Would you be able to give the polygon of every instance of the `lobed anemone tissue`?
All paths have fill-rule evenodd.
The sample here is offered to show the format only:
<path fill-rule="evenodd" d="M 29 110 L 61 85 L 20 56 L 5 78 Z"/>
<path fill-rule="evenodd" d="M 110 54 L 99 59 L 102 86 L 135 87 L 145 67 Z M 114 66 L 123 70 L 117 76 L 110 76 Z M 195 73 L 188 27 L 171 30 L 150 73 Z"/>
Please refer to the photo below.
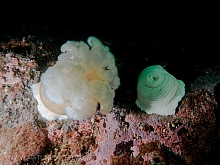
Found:
<path fill-rule="evenodd" d="M 156 113 L 154 114 L 165 115 L 171 115 L 175 114 L 175 110 L 178 105 L 178 103 L 182 98 L 185 94 L 185 85 L 181 80 L 177 80 L 175 77 L 170 74 L 160 66 L 159 65 L 156 65 L 145 68 L 139 76 L 138 78 L 137 91 L 137 96 L 136 105 L 142 110 L 149 114 Z"/>
<path fill-rule="evenodd" d="M 70 118 L 76 120 L 80 120 L 93 115 L 96 111 L 98 103 L 101 105 L 100 113 L 108 113 L 113 105 L 113 100 L 115 95 L 115 91 L 120 84 L 120 80 L 118 76 L 118 72 L 115 63 L 115 59 L 112 53 L 110 52 L 108 47 L 103 45 L 100 40 L 94 37 L 88 37 L 88 45 L 82 41 L 78 42 L 74 41 L 69 41 L 62 45 L 61 50 L 62 53 L 59 55 L 57 63 L 53 67 L 49 67 L 46 72 L 42 74 L 40 82 L 31 86 L 34 96 L 38 102 L 37 108 L 42 117 L 48 120 L 63 119 Z"/>

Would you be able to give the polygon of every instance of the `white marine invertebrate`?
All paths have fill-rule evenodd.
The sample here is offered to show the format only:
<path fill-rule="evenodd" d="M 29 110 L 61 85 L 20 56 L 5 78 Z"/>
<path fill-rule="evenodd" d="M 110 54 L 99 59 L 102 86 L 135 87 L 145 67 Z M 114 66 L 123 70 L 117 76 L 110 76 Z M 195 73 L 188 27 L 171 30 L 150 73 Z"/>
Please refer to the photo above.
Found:
<path fill-rule="evenodd" d="M 46 72 L 42 74 L 41 81 L 40 83 L 32 85 L 33 94 L 38 102 L 38 111 L 40 112 L 41 116 L 49 120 L 72 118 L 73 119 L 80 120 L 84 118 L 92 116 L 96 111 L 97 105 L 99 102 L 101 105 L 101 113 L 108 113 L 113 105 L 113 100 L 115 95 L 115 91 L 118 87 L 120 83 L 114 57 L 110 52 L 108 47 L 103 45 L 100 40 L 94 37 L 89 37 L 88 40 L 89 45 L 83 42 L 69 41 L 62 45 L 61 50 L 63 53 L 59 54 L 58 60 L 55 66 L 48 68 Z"/>
<path fill-rule="evenodd" d="M 170 115 L 175 114 L 175 110 L 178 105 L 178 103 L 182 98 L 185 94 L 185 85 L 181 80 L 177 80 L 175 77 L 170 74 L 160 66 L 159 65 L 156 65 L 145 68 L 139 76 L 138 80 L 137 89 L 137 96 L 136 105 L 142 110 L 149 114 L 156 113 L 154 114 L 166 115 Z"/>

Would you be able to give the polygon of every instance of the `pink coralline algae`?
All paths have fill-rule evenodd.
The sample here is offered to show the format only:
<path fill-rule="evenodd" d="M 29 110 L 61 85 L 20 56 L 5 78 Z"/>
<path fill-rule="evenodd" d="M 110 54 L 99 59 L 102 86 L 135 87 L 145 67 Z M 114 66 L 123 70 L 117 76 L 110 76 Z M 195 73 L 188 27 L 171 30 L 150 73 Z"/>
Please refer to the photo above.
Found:
<path fill-rule="evenodd" d="M 216 110 L 217 104 L 213 95 L 205 91 L 199 90 L 195 92 L 187 93 L 181 102 L 175 115 L 164 116 L 153 114 L 149 115 L 128 105 L 118 106 L 114 106 L 111 112 L 105 115 L 100 114 L 98 109 L 95 115 L 82 121 L 78 121 L 69 119 L 58 121 L 45 121 L 39 114 L 36 107 L 37 101 L 33 98 L 30 86 L 39 81 L 40 73 L 39 69 L 49 65 L 53 65 L 56 57 L 49 49 L 45 50 L 45 46 L 39 42 L 16 41 L 12 41 L 6 44 L 0 44 L 3 52 L 0 52 L 0 89 L 1 93 L 0 108 L 0 164 L 43 164 L 41 165 L 52 164 L 101 165 L 142 165 L 171 164 L 188 164 L 192 165 L 203 164 L 212 164 L 216 158 L 216 148 L 218 147 L 220 139 L 220 131 L 215 122 L 216 118 L 214 112 Z M 22 48 L 22 50 L 27 48 L 31 50 L 28 56 L 17 54 L 12 51 L 4 52 L 15 48 Z M 36 63 L 37 60 L 43 63 L 38 62 L 38 68 Z"/>
<path fill-rule="evenodd" d="M 10 165 L 13 164 L 18 164 L 26 160 L 30 159 L 31 156 L 38 154 L 42 151 L 46 145 L 47 139 L 47 134 L 46 129 L 39 127 L 37 121 L 35 120 L 37 116 L 36 109 L 35 110 L 36 103 L 32 96 L 31 90 L 29 88 L 30 85 L 37 82 L 39 78 L 39 71 L 34 70 L 37 66 L 34 60 L 32 60 L 24 55 L 15 52 L 9 48 L 28 48 L 26 47 L 31 46 L 24 41 L 20 42 L 13 41 L 6 44 L 0 44 L 0 92 L 1 96 L 0 101 L 0 164 Z M 32 45 L 33 51 L 34 52 L 34 47 L 36 46 Z M 8 51 L 5 54 L 5 48 Z"/>
<path fill-rule="evenodd" d="M 0 74 L 1 78 L 0 84 L 3 85 L 11 85 L 21 82 L 21 79 L 15 75 L 14 71 L 12 71 L 18 69 L 19 64 L 17 58 L 13 58 L 11 53 L 5 55 L 7 60 L 11 62 L 6 63 L 3 68 L 2 70 L 8 71 L 6 72 L 5 73 L 3 77 L 3 73 Z"/>
<path fill-rule="evenodd" d="M 56 146 L 52 153 L 45 156 L 42 160 L 44 163 L 48 164 L 54 161 L 57 163 L 71 163 L 91 165 L 106 164 L 116 165 L 123 164 L 156 164 L 160 163 L 169 164 L 199 164 L 205 161 L 202 155 L 208 154 L 211 150 L 211 146 L 214 145 L 214 141 L 219 138 L 219 130 L 215 124 L 215 116 L 213 111 L 217 105 L 213 96 L 204 91 L 199 91 L 192 93 L 188 93 L 182 101 L 176 114 L 171 116 L 162 116 L 154 114 L 150 115 L 144 114 L 136 114 L 128 113 L 125 109 L 113 108 L 112 112 L 104 116 L 96 115 L 89 119 L 85 119 L 84 121 L 71 121 L 72 130 L 68 132 L 64 131 L 60 128 L 63 137 L 58 146 L 56 140 L 52 140 L 53 146 Z M 56 159 L 47 159 L 52 157 Z M 56 134 L 60 137 L 59 133 Z M 63 126 L 65 128 L 65 122 Z"/>
<path fill-rule="evenodd" d="M 177 113 L 175 115 L 166 117 L 162 116 L 154 115 L 147 115 L 141 118 L 135 115 L 131 114 L 127 115 L 125 121 L 129 123 L 129 127 L 128 132 L 133 133 L 134 137 L 132 150 L 135 157 L 141 155 L 145 162 L 149 162 L 154 163 L 156 158 L 148 155 L 152 155 L 150 151 L 146 152 L 146 148 L 143 153 L 143 146 L 152 143 L 157 143 L 158 147 L 157 149 L 164 147 L 168 150 L 176 155 L 178 155 L 186 161 L 186 163 L 193 164 L 198 164 L 202 163 L 203 159 L 202 155 L 207 154 L 210 150 L 210 146 L 214 139 L 218 137 L 219 138 L 218 132 L 219 132 L 218 128 L 215 125 L 215 119 L 214 110 L 217 105 L 215 101 L 213 96 L 203 91 L 199 91 L 194 93 L 188 93 L 182 101 Z M 158 157 L 157 160 L 163 161 L 163 158 Z"/>
<path fill-rule="evenodd" d="M 48 139 L 53 145 L 60 144 L 61 142 L 61 141 L 63 134 L 63 128 L 59 128 L 59 123 L 53 122 L 55 123 L 50 123 L 48 122 L 46 123 L 48 127 L 47 126 L 48 135 Z"/>
<path fill-rule="evenodd" d="M 41 152 L 44 148 L 46 146 L 47 134 L 46 130 L 39 127 L 33 123 L 28 122 L 18 127 L 6 129 L 2 128 L 0 130 L 0 135 L 1 133 L 0 140 L 0 165 L 16 164 L 20 163 L 22 160 L 24 161 L 29 159 L 30 157 L 35 155 Z"/>
<path fill-rule="evenodd" d="M 2 65 L 0 71 L 0 89 L 3 96 L 5 93 L 5 99 L 9 100 L 13 98 L 17 93 L 19 91 L 27 85 L 31 79 L 31 75 L 32 69 L 34 69 L 36 67 L 36 63 L 34 61 L 27 58 L 20 58 L 16 57 L 16 54 L 12 53 L 7 53 L 9 54 L 5 54 L 5 58 L 1 57 L 2 63 L 1 61 Z"/>

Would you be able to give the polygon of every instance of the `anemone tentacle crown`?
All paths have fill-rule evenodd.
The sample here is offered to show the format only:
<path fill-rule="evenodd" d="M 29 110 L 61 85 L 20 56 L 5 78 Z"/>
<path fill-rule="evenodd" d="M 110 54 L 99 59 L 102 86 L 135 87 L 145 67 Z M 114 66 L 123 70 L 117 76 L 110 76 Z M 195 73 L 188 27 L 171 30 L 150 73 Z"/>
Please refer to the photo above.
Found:
<path fill-rule="evenodd" d="M 137 96 L 136 105 L 142 110 L 149 114 L 156 113 L 154 114 L 165 115 L 171 115 L 175 114 L 175 110 L 178 105 L 178 103 L 182 98 L 185 94 L 185 84 L 180 80 L 178 80 L 159 65 L 154 65 L 144 69 L 139 76 L 138 80 L 137 89 Z"/>

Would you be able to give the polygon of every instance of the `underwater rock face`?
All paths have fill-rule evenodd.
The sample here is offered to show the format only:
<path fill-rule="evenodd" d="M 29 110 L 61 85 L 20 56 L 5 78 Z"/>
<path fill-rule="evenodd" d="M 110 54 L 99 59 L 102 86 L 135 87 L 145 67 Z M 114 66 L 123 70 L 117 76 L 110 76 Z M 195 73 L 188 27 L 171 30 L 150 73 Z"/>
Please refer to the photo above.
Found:
<path fill-rule="evenodd" d="M 178 103 L 182 98 L 185 94 L 185 85 L 181 80 L 177 80 L 175 77 L 170 74 L 159 65 L 155 65 L 146 68 L 143 70 L 138 79 L 137 90 L 137 96 L 136 105 L 142 110 L 149 114 L 154 114 L 152 113 L 163 115 L 171 115 L 175 114 L 175 110 L 178 105 Z"/>
<path fill-rule="evenodd" d="M 32 95 L 30 88 L 31 85 L 39 82 L 40 75 L 39 70 L 42 67 L 37 67 L 35 61 L 27 60 L 29 58 L 15 54 L 5 55 L 1 56 L 7 60 L 3 63 L 2 77 L 0 76 L 1 82 L 6 83 L 1 86 L 2 102 L 0 109 L 0 164 L 6 163 L 11 164 L 77 164 L 85 165 L 98 164 L 114 165 L 127 164 L 213 164 L 219 160 L 219 147 L 220 138 L 219 129 L 216 124 L 217 119 L 215 115 L 217 104 L 214 99 L 219 100 L 215 95 L 209 94 L 209 92 L 200 90 L 192 93 L 186 93 L 180 104 L 175 115 L 164 116 L 155 114 L 146 114 L 136 108 L 131 107 L 132 104 L 125 104 L 122 102 L 115 104 L 111 112 L 104 115 L 98 113 L 89 118 L 79 121 L 70 119 L 50 121 L 45 122 L 39 114 L 36 106 L 37 102 Z M 42 59 L 36 63 L 42 66 L 42 62 L 50 55 L 42 46 L 31 43 L 31 47 L 33 47 L 33 54 L 36 60 Z M 55 61 L 54 57 L 49 60 Z M 58 57 L 60 52 L 56 52 Z"/>

